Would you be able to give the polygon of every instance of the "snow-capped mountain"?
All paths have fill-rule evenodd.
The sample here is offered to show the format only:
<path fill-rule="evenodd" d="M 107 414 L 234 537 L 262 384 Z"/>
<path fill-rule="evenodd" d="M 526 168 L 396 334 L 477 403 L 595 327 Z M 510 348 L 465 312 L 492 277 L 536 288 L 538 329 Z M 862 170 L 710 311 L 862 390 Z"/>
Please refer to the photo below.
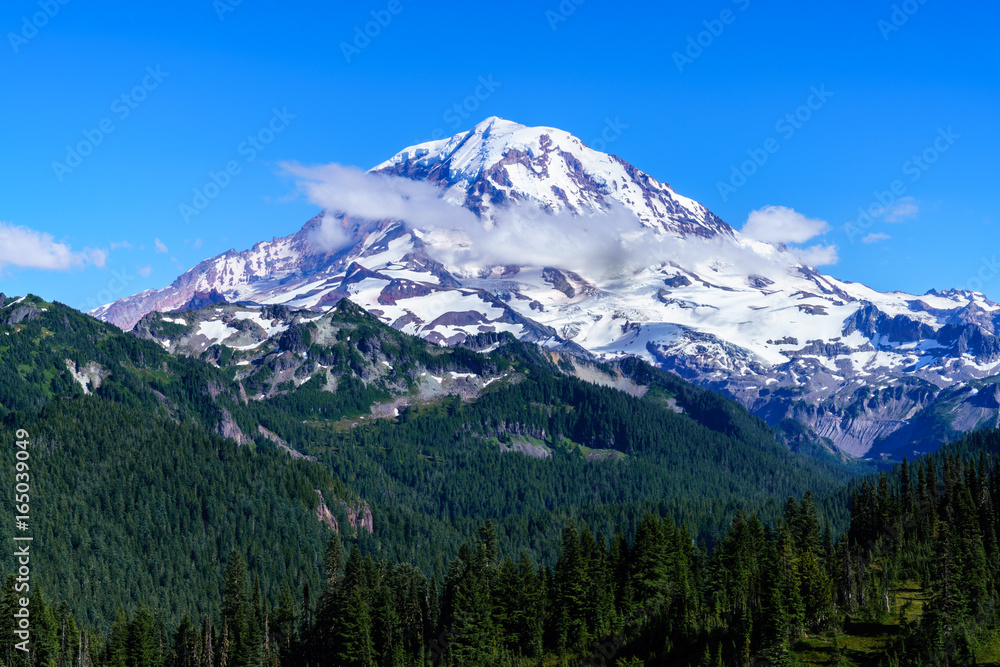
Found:
<path fill-rule="evenodd" d="M 149 311 L 175 311 L 225 301 L 324 311 L 346 296 L 396 328 L 446 345 L 484 331 L 508 331 L 518 337 L 601 357 L 636 354 L 692 380 L 732 395 L 780 429 L 791 442 L 835 445 L 854 456 L 925 451 L 955 432 L 997 421 L 1000 393 L 987 378 L 1000 372 L 1000 307 L 974 292 L 952 291 L 919 295 L 884 293 L 825 275 L 802 263 L 794 250 L 744 237 L 701 205 L 616 157 L 597 152 L 563 131 L 490 118 L 463 135 L 410 147 L 352 181 L 349 194 L 338 181 L 314 190 L 335 203 L 294 234 L 203 261 L 163 290 L 143 292 L 96 309 L 92 314 L 128 330 Z M 350 241 L 331 244 L 330 236 Z"/>
<path fill-rule="evenodd" d="M 498 211 L 515 202 L 525 202 L 549 213 L 565 211 L 576 214 L 605 209 L 613 202 L 622 205 L 636 216 L 642 225 L 660 231 L 709 237 L 718 234 L 732 234 L 732 229 L 699 203 L 678 194 L 668 185 L 658 181 L 617 157 L 590 149 L 569 133 L 552 128 L 530 128 L 494 117 L 479 124 L 470 132 L 408 148 L 374 168 L 372 172 L 428 182 L 442 187 L 442 198 L 459 203 L 485 221 L 494 222 Z"/>

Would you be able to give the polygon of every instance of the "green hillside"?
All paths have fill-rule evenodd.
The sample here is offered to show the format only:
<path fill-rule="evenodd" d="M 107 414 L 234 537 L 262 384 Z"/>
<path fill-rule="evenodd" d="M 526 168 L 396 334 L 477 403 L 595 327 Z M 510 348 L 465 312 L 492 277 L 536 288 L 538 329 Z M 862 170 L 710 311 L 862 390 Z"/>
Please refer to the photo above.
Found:
<path fill-rule="evenodd" d="M 463 545 L 476 539 L 484 522 L 494 523 L 498 558 L 525 556 L 544 568 L 557 565 L 569 521 L 591 533 L 636 540 L 646 516 L 661 517 L 710 549 L 739 512 L 753 513 L 767 523 L 781 520 L 788 496 L 829 497 L 853 476 L 847 467 L 813 460 L 788 451 L 765 424 L 736 403 L 633 359 L 603 365 L 567 357 L 504 335 L 484 334 L 458 347 L 442 348 L 390 329 L 346 300 L 321 318 L 284 313 L 292 324 L 279 340 L 265 342 L 252 362 L 216 347 L 195 354 L 170 354 L 154 333 L 178 337 L 185 325 L 149 321 L 145 338 L 122 332 L 62 305 L 31 297 L 0 303 L 0 403 L 5 449 L 12 457 L 17 428 L 31 434 L 33 581 L 51 603 L 52 618 L 71 619 L 89 641 L 102 644 L 106 632 L 139 622 L 172 634 L 185 615 L 219 624 L 228 613 L 222 597 L 227 567 L 237 554 L 260 584 L 260 608 L 277 608 L 312 592 L 310 607 L 324 588 L 324 549 L 335 525 L 345 546 L 423 591 L 421 604 L 434 608 Z M 850 525 L 847 506 L 825 508 L 835 532 Z M 8 504 L 0 518 L 0 538 L 11 538 L 14 512 Z M 200 315 L 187 313 L 189 331 Z"/>

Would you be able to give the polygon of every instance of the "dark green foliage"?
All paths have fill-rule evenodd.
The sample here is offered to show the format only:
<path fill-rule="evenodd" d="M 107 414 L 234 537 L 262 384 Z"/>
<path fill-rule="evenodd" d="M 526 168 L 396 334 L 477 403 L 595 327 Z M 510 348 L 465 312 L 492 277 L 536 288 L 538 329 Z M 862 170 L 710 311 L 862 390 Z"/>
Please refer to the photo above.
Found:
<path fill-rule="evenodd" d="M 790 453 L 765 424 L 733 402 L 631 358 L 594 367 L 649 389 L 641 399 L 568 376 L 574 365 L 505 335 L 486 334 L 445 350 L 393 331 L 346 301 L 332 315 L 340 327 L 336 342 L 324 347 L 309 324 L 294 328 L 279 343 L 284 353 L 307 353 L 336 369 L 263 401 L 244 401 L 231 372 L 198 360 L 172 357 L 155 344 L 126 335 L 56 304 L 27 299 L 35 315 L 0 327 L 0 401 L 4 432 L 29 430 L 34 491 L 32 530 L 42 549 L 31 604 L 35 638 L 32 664 L 87 664 L 225 667 L 273 665 L 522 665 L 559 660 L 571 665 L 598 655 L 607 664 L 786 664 L 802 635 L 834 630 L 846 617 L 879 620 L 892 610 L 891 591 L 901 579 L 921 579 L 935 598 L 921 622 L 907 626 L 892 649 L 899 658 L 934 661 L 973 652 L 983 630 L 995 625 L 1000 568 L 997 433 L 974 434 L 924 461 L 834 492 L 849 472 Z M 374 404 L 415 386 L 421 369 L 501 376 L 472 401 L 452 396 L 412 403 L 394 419 L 361 419 Z M 359 507 L 362 498 L 372 510 L 374 533 L 348 523 L 346 506 Z M 103 378 L 83 389 L 67 370 L 97 364 Z M 259 424 L 316 461 L 294 458 L 258 433 Z M 366 377 L 373 358 L 390 360 L 393 385 Z M 342 532 L 335 536 L 317 519 L 319 489 Z M 265 363 L 247 388 L 275 389 Z M 10 506 L 0 511 L 0 539 L 10 539 Z M 242 446 L 218 435 L 223 425 L 244 435 Z M 0 661 L 18 663 L 10 645 L 0 638 Z M 1 613 L 16 603 L 7 587 L 0 592 Z M 538 459 L 509 449 L 546 453 Z"/>
<path fill-rule="evenodd" d="M 320 374 L 293 391 L 262 402 L 244 402 L 228 371 L 195 359 L 171 356 L 155 343 L 137 338 L 62 306 L 29 297 L 16 306 L 34 314 L 0 328 L 0 411 L 6 433 L 22 428 L 32 433 L 32 472 L 44 501 L 35 505 L 36 525 L 48 547 L 39 557 L 40 584 L 59 593 L 83 625 L 108 630 L 119 606 L 132 615 L 142 601 L 154 601 L 167 618 L 221 616 L 209 602 L 223 584 L 224 566 L 234 549 L 246 557 L 250 570 L 260 574 L 262 599 L 274 606 L 284 586 L 308 583 L 321 592 L 318 549 L 329 533 L 313 516 L 321 491 L 341 526 L 347 526 L 344 503 L 367 500 L 374 518 L 375 535 L 357 534 L 360 552 L 408 562 L 442 581 L 448 570 L 447 553 L 475 535 L 481 521 L 493 519 L 504 536 L 502 557 L 526 551 L 543 564 L 554 565 L 567 516 L 608 536 L 620 529 L 630 537 L 644 514 L 669 515 L 712 542 L 739 506 L 778 516 L 771 496 L 831 489 L 844 474 L 793 455 L 776 443 L 766 426 L 736 404 L 632 359 L 606 365 L 605 371 L 624 375 L 652 388 L 643 400 L 565 376 L 540 348 L 515 341 L 510 335 L 484 334 L 457 348 L 442 349 L 392 330 L 346 300 L 331 315 L 343 334 L 333 347 L 319 349 L 308 325 L 289 344 L 344 359 L 336 393 L 324 390 Z M 330 426 L 386 397 L 386 388 L 363 382 L 349 359 L 377 353 L 390 360 L 400 379 L 422 368 L 507 376 L 491 384 L 479 399 L 468 403 L 453 396 L 405 410 L 397 420 L 380 420 L 351 429 Z M 257 433 L 259 424 L 277 433 L 294 448 L 320 458 L 317 462 L 291 458 Z M 521 442 L 548 448 L 552 457 L 541 460 L 500 450 Z M 247 448 L 217 436 L 223 422 L 256 440 Z M 75 368 L 95 370 L 102 379 L 83 388 L 70 376 L 67 359 Z M 9 506 L 0 511 L 0 538 L 10 535 Z M 579 445 L 619 456 L 590 460 Z M 664 403 L 663 397 L 674 398 L 683 415 Z M 500 344 L 489 356 L 473 350 Z M 229 641 L 238 643 L 238 628 L 231 627 Z"/>
<path fill-rule="evenodd" d="M 987 441 L 991 454 L 965 460 L 951 451 L 918 463 L 914 503 L 933 501 L 936 531 L 926 533 L 905 512 L 907 491 L 895 473 L 865 480 L 854 493 L 851 528 L 833 546 L 819 537 L 819 520 L 811 494 L 787 501 L 784 517 L 768 528 L 754 515 L 738 512 L 712 554 L 696 547 L 686 527 L 654 514 L 643 515 L 630 542 L 619 535 L 609 542 L 570 519 L 564 526 L 559 550 L 551 571 L 523 553 L 517 561 L 499 556 L 504 546 L 492 521 L 480 526 L 475 542 L 463 544 L 452 558 L 439 599 L 434 583 L 412 567 L 364 556 L 354 547 L 345 559 L 341 536 L 332 536 L 325 547 L 323 589 L 315 615 L 300 625 L 293 593 L 285 587 L 276 610 L 269 612 L 254 573 L 236 551 L 230 556 L 218 598 L 223 630 L 217 635 L 207 617 L 199 629 L 184 615 L 168 636 L 158 615 L 142 604 L 129 617 L 120 611 L 92 664 L 176 667 L 230 665 L 346 665 L 362 667 L 403 667 L 414 664 L 481 665 L 534 665 L 545 656 L 559 656 L 566 663 L 703 665 L 724 664 L 795 665 L 792 649 L 805 629 L 821 630 L 858 616 L 878 615 L 897 580 L 926 573 L 932 598 L 919 622 L 904 625 L 885 653 L 886 664 L 971 665 L 981 637 L 998 626 L 997 583 L 989 563 L 997 557 L 994 543 L 981 537 L 997 528 L 996 500 L 1000 495 L 1000 431 Z M 38 630 L 33 664 L 60 663 L 81 637 L 68 610 L 55 613 L 47 598 L 36 592 L 31 601 Z M 860 541 L 873 533 L 872 524 L 888 528 L 871 542 Z M 927 558 L 903 554 L 899 544 Z"/>
<path fill-rule="evenodd" d="M 314 489 L 324 489 L 328 497 L 337 497 L 335 481 L 318 464 L 292 460 L 281 452 L 240 447 L 196 428 L 178 426 L 167 420 L 94 397 L 82 397 L 72 401 L 50 403 L 37 417 L 16 419 L 17 428 L 26 428 L 33 437 L 32 466 L 39 501 L 34 504 L 36 540 L 44 540 L 47 547 L 39 552 L 38 575 L 43 586 L 60 594 L 84 622 L 106 628 L 119 604 L 129 608 L 144 600 L 154 600 L 171 617 L 192 613 L 216 612 L 206 604 L 208 592 L 222 587 L 223 564 L 234 547 L 247 553 L 253 567 L 270 571 L 268 594 L 276 596 L 284 582 L 318 581 L 318 558 L 314 552 L 325 540 L 325 528 L 310 515 L 316 496 Z M 9 540 L 10 519 L 1 531 Z"/>

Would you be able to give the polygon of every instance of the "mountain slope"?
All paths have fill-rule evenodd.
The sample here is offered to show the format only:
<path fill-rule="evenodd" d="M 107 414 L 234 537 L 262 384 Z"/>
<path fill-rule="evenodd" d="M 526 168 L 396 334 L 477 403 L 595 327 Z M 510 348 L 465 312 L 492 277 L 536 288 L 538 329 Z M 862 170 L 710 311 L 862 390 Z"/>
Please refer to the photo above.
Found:
<path fill-rule="evenodd" d="M 793 444 L 859 455 L 895 457 L 935 448 L 946 435 L 998 422 L 998 409 L 972 385 L 1000 372 L 1000 307 L 972 292 L 886 293 L 824 275 L 803 263 L 795 250 L 746 238 L 700 205 L 616 157 L 591 150 L 569 134 L 553 128 L 530 128 L 492 117 L 464 134 L 408 148 L 373 169 L 359 185 L 388 198 L 401 194 L 402 214 L 384 218 L 331 207 L 292 235 L 204 261 L 163 290 L 145 292 L 101 307 L 92 314 L 128 329 L 150 311 L 181 311 L 214 302 L 280 304 L 322 312 L 347 296 L 389 325 L 437 343 L 454 344 L 482 332 L 508 332 L 521 339 L 601 359 L 634 354 L 695 382 L 729 394 L 780 429 Z M 915 438 L 907 423 L 915 418 L 935 424 L 930 437 Z M 351 239 L 347 245 L 329 246 L 330 234 Z"/>
<path fill-rule="evenodd" d="M 324 315 L 285 308 L 214 305 L 178 315 L 150 314 L 131 334 L 60 305 L 30 296 L 0 303 L 0 419 L 3 432 L 29 431 L 34 482 L 32 530 L 45 545 L 37 560 L 41 588 L 68 603 L 79 619 L 106 628 L 118 607 L 152 600 L 175 620 L 185 613 L 218 615 L 210 603 L 221 589 L 224 562 L 237 550 L 262 577 L 262 592 L 274 605 L 284 586 L 319 585 L 323 543 L 334 529 L 369 554 L 408 562 L 443 578 L 448 556 L 492 517 L 515 552 L 525 550 L 544 560 L 556 553 L 567 515 L 608 533 L 630 529 L 647 510 L 670 514 L 710 540 L 740 507 L 778 516 L 784 498 L 807 490 L 830 491 L 852 475 L 847 469 L 796 455 L 777 442 L 767 426 L 736 403 L 634 359 L 596 364 L 492 332 L 470 338 L 461 346 L 443 348 L 393 329 L 345 299 Z M 0 537 L 12 537 L 12 506 L 2 509 Z"/>
<path fill-rule="evenodd" d="M 222 587 L 224 564 L 235 548 L 268 575 L 262 583 L 265 594 L 275 600 L 285 581 L 320 585 L 316 554 L 323 547 L 331 530 L 316 518 L 320 490 L 342 527 L 349 524 L 345 506 L 357 499 L 319 463 L 293 458 L 276 448 L 240 446 L 217 431 L 241 403 L 217 369 L 191 359 L 173 357 L 155 346 L 61 305 L 29 296 L 0 311 L 0 428 L 9 444 L 19 430 L 27 431 L 31 493 L 30 533 L 34 538 L 31 554 L 31 591 L 62 601 L 89 627 L 107 628 L 120 605 L 130 610 L 139 602 L 154 602 L 171 618 L 204 610 L 206 595 Z M 14 530 L 13 505 L 4 506 L 0 535 L 10 541 Z M 294 545 L 294 549 L 274 549 L 274 545 Z"/>

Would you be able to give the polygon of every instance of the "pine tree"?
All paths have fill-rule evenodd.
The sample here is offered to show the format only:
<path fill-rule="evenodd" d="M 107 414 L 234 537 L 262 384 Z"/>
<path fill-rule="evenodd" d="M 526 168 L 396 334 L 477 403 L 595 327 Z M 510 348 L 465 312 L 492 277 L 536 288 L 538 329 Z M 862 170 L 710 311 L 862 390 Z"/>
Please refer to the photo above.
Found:
<path fill-rule="evenodd" d="M 106 664 L 110 667 L 127 667 L 128 663 L 128 638 L 129 632 L 128 623 L 128 619 L 123 608 L 119 607 L 113 624 L 109 633 L 106 648 Z"/>
<path fill-rule="evenodd" d="M 759 621 L 754 623 L 756 639 L 754 642 L 759 650 L 772 650 L 786 646 L 789 632 L 790 621 L 788 615 L 788 608 L 785 597 L 785 564 L 782 552 L 784 546 L 780 538 L 769 540 L 765 549 L 761 585 L 761 608 L 759 612 Z"/>
<path fill-rule="evenodd" d="M 172 657 L 172 663 L 174 667 L 198 667 L 199 643 L 196 630 L 191 621 L 189 615 L 185 613 L 174 635 Z"/>
<path fill-rule="evenodd" d="M 775 544 L 774 549 L 776 560 L 774 574 L 780 581 L 781 597 L 785 606 L 785 635 L 796 639 L 801 636 L 806 618 L 806 608 L 803 601 L 801 565 L 803 557 L 796 553 L 796 546 L 787 526 L 779 525 L 775 535 Z"/>
<path fill-rule="evenodd" d="M 32 660 L 33 664 L 45 667 L 58 665 L 59 657 L 59 647 L 58 624 L 50 604 L 40 589 L 36 589 L 34 593 L 30 598 L 29 607 L 31 621 L 32 639 L 30 646 L 32 650 Z"/>
<path fill-rule="evenodd" d="M 588 571 L 575 522 L 571 518 L 563 532 L 562 546 L 556 566 L 553 583 L 554 589 L 554 611 L 556 619 L 556 629 L 560 648 L 570 648 L 583 646 L 589 639 L 587 624 L 587 610 L 589 601 L 588 580 Z"/>
<path fill-rule="evenodd" d="M 609 556 L 603 536 L 587 540 L 586 556 L 588 563 L 587 577 L 590 589 L 589 620 L 589 632 L 596 638 L 606 637 L 610 635 L 615 623 L 615 604 L 612 577 L 609 565 Z M 686 601 L 690 592 L 689 573 L 685 563 L 677 562 L 677 578 L 683 581 L 681 597 Z"/>
<path fill-rule="evenodd" d="M 158 667 L 160 654 L 160 643 L 154 614 L 146 606 L 140 606 L 129 624 L 127 645 L 128 649 L 128 667 Z"/>
<path fill-rule="evenodd" d="M 933 605 L 941 614 L 944 619 L 952 619 L 958 614 L 960 605 L 960 592 L 958 588 L 957 564 L 954 555 L 954 548 L 951 527 L 947 522 L 941 522 L 939 526 L 935 557 L 935 571 L 933 591 Z"/>
<path fill-rule="evenodd" d="M 228 667 L 231 665 L 232 645 L 229 628 L 229 622 L 223 619 L 223 626 L 219 644 L 218 657 L 218 661 L 219 667 Z"/>
<path fill-rule="evenodd" d="M 796 527 L 798 536 L 800 553 L 810 552 L 818 556 L 822 553 L 822 543 L 820 525 L 812 491 L 806 491 L 803 497 L 799 512 L 799 522 Z"/>
<path fill-rule="evenodd" d="M 255 577 L 252 599 L 248 616 L 246 646 L 247 663 L 248 667 L 262 667 L 264 656 L 264 647 L 266 636 L 266 627 L 267 619 L 263 599 L 261 594 L 259 577 Z"/>
<path fill-rule="evenodd" d="M 834 595 L 833 586 L 825 566 L 819 556 L 811 551 L 807 551 L 801 556 L 800 565 L 800 573 L 802 585 L 801 599 L 804 603 L 804 613 L 809 627 L 816 631 L 824 628 L 833 618 L 833 599 Z"/>
<path fill-rule="evenodd" d="M 272 632 L 283 664 L 287 664 L 290 659 L 293 646 L 296 640 L 296 631 L 297 611 L 295 607 L 295 601 L 290 589 L 286 584 L 279 599 L 278 608 L 274 611 L 271 624 Z"/>
<path fill-rule="evenodd" d="M 212 667 L 215 663 L 214 644 L 214 630 L 209 616 L 206 613 L 203 618 L 201 637 L 200 661 L 198 667 Z"/>
<path fill-rule="evenodd" d="M 72 665 L 79 652 L 80 634 L 74 616 L 65 602 L 60 602 L 57 616 L 59 640 L 59 666 Z"/>
<path fill-rule="evenodd" d="M 16 650 L 15 645 L 18 640 L 14 634 L 16 628 L 14 615 L 19 607 L 18 595 L 15 589 L 16 579 L 12 573 L 7 578 L 0 592 L 0 661 L 7 665 L 13 665 Z"/>
<path fill-rule="evenodd" d="M 401 662 L 403 658 L 402 640 L 399 615 L 396 604 L 396 600 L 388 582 L 384 577 L 376 587 L 373 597 L 373 605 L 371 613 L 372 621 L 372 637 L 374 645 L 378 647 L 379 663 L 390 667 Z"/>
<path fill-rule="evenodd" d="M 456 560 L 452 564 L 447 581 L 442 612 L 442 622 L 448 635 L 448 656 L 456 664 L 475 666 L 488 664 L 493 657 L 496 649 L 493 640 L 496 636 L 491 615 L 492 609 L 484 571 L 476 565 L 485 562 L 467 545 L 463 545 Z"/>
<path fill-rule="evenodd" d="M 633 596 L 629 578 L 629 546 L 623 534 L 619 530 L 614 537 L 609 554 L 609 565 L 614 597 L 618 611 L 630 608 L 632 604 Z"/>
<path fill-rule="evenodd" d="M 902 496 L 902 510 L 904 523 L 908 522 L 912 519 L 915 509 L 916 502 L 914 492 L 910 471 L 910 467 L 906 457 L 904 455 L 901 467 L 900 476 L 900 481 Z"/>
<path fill-rule="evenodd" d="M 518 564 L 519 578 L 521 582 L 523 617 L 523 621 L 519 630 L 520 644 L 525 655 L 532 657 L 541 657 L 543 650 L 543 639 L 546 597 L 546 585 L 543 568 L 534 566 L 526 552 L 522 552 Z"/>
<path fill-rule="evenodd" d="M 339 533 L 334 532 L 328 540 L 324 558 L 324 574 L 325 576 L 323 593 L 332 593 L 338 584 L 342 576 L 345 565 L 345 560 L 343 543 Z"/>
<path fill-rule="evenodd" d="M 668 535 L 669 526 L 663 523 L 651 514 L 647 512 L 637 529 L 630 557 L 630 577 L 631 587 L 636 597 L 635 604 L 642 604 L 661 597 L 665 603 L 668 592 L 669 575 L 667 567 Z"/>
<path fill-rule="evenodd" d="M 372 623 L 369 609 L 360 586 L 355 586 L 348 592 L 342 614 L 338 615 L 332 638 L 335 648 L 332 656 L 334 665 L 345 667 L 374 667 L 374 647 L 372 639 Z"/>
<path fill-rule="evenodd" d="M 227 564 L 225 576 L 222 606 L 222 617 L 229 631 L 230 650 L 227 652 L 231 667 L 249 667 L 251 658 L 250 637 L 251 610 L 247 597 L 249 585 L 246 563 L 241 554 L 234 550 Z"/>

